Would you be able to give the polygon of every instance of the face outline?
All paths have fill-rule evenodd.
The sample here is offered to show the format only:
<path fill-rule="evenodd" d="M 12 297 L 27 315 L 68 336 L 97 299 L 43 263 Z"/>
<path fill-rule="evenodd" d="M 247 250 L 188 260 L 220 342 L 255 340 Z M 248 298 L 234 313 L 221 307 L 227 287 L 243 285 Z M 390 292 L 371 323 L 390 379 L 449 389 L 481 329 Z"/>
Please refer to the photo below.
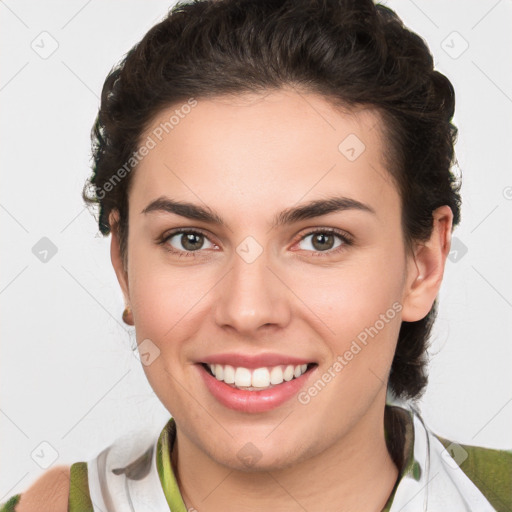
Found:
<path fill-rule="evenodd" d="M 173 417 L 189 446 L 216 462 L 234 469 L 248 470 L 239 452 L 250 443 L 258 453 L 252 469 L 282 469 L 320 455 L 328 448 L 347 444 L 362 452 L 369 446 L 366 440 L 381 434 L 387 377 L 392 362 L 401 321 L 417 321 L 428 313 L 439 288 L 450 241 L 451 211 L 447 206 L 436 210 L 433 237 L 410 255 L 404 249 L 399 192 L 383 164 L 384 147 L 379 116 L 369 108 L 343 114 L 318 95 L 282 90 L 264 94 L 202 100 L 140 161 L 130 184 L 127 269 L 123 269 L 115 230 L 112 237 L 112 261 L 126 300 L 133 312 L 138 344 L 149 338 L 160 353 L 150 365 L 142 367 L 154 391 Z M 318 364 L 301 389 L 302 393 L 327 373 L 336 375 L 305 404 L 297 395 L 270 411 L 250 413 L 232 410 L 219 403 L 205 386 L 198 363 L 215 354 L 231 352 L 245 354 L 276 353 L 299 357 Z M 353 208 L 272 228 L 272 219 L 285 209 L 333 196 L 347 197 L 369 206 L 375 213 Z M 163 196 L 209 208 L 225 220 L 225 227 L 165 212 L 141 213 L 151 202 Z M 175 255 L 156 242 L 180 229 L 202 232 L 206 237 L 197 257 Z M 351 234 L 352 245 L 334 235 L 332 248 L 323 253 L 313 245 L 312 231 L 323 228 Z M 354 160 L 339 150 L 340 142 L 362 140 L 365 150 Z M 355 355 L 352 344 L 365 329 L 378 324 L 383 326 Z M 239 248 L 250 237 L 255 243 L 250 250 L 263 252 L 249 263 L 240 255 Z M 159 113 L 141 141 L 169 118 L 176 105 Z M 350 350 L 354 355 L 337 371 L 332 366 Z M 184 254 L 183 238 L 177 235 L 172 238 L 173 247 Z"/>

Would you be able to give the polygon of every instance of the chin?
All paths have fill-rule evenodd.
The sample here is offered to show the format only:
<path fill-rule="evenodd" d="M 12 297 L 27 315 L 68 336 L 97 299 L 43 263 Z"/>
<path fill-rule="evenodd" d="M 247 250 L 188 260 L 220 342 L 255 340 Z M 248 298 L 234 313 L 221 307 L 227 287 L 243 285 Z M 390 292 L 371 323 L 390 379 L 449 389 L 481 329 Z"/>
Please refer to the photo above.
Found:
<path fill-rule="evenodd" d="M 276 471 L 286 469 L 297 465 L 303 457 L 298 456 L 297 452 L 291 453 L 289 452 L 283 453 L 282 450 L 278 453 L 273 453 L 266 450 L 263 452 L 250 443 L 246 443 L 234 456 L 230 454 L 225 458 L 216 461 L 232 470 L 248 473 Z"/>
<path fill-rule="evenodd" d="M 248 435 L 244 436 L 236 436 L 230 443 L 225 445 L 205 446 L 205 450 L 215 462 L 235 471 L 248 472 L 261 472 L 281 470 L 294 466 L 308 458 L 310 454 L 303 444 L 289 436 L 284 439 L 277 437 L 271 441 L 265 438 L 268 434 L 268 429 L 264 429 L 266 433 L 257 438 Z"/>

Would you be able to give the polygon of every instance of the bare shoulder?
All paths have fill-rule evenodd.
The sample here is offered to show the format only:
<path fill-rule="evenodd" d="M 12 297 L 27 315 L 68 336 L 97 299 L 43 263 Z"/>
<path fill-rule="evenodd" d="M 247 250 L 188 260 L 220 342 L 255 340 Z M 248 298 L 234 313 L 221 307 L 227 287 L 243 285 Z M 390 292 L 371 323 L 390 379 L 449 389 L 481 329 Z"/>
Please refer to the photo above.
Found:
<path fill-rule="evenodd" d="M 65 466 L 61 465 L 48 470 L 37 479 L 26 491 L 21 494 L 20 500 L 15 508 L 16 512 L 67 512 L 68 508 L 68 503 L 70 480 L 70 466 Z"/>

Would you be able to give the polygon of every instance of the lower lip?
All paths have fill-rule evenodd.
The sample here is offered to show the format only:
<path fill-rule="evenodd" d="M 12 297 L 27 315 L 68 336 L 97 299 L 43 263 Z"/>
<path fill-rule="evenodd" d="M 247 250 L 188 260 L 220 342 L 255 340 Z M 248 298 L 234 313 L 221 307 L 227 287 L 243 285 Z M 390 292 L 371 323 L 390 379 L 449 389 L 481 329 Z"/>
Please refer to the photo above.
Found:
<path fill-rule="evenodd" d="M 316 370 L 316 366 L 313 367 L 299 377 L 267 389 L 259 391 L 248 391 L 232 387 L 223 382 L 218 380 L 205 369 L 202 364 L 197 364 L 199 371 L 207 387 L 213 396 L 224 406 L 241 412 L 254 413 L 265 412 L 281 405 L 298 393 L 305 384 L 312 373 Z"/>

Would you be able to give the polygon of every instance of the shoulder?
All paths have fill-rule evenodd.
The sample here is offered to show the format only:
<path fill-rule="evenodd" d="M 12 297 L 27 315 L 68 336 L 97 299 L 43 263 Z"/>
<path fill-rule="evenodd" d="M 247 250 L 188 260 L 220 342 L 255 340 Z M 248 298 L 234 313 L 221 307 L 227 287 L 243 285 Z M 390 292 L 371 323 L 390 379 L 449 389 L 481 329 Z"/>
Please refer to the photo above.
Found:
<path fill-rule="evenodd" d="M 70 466 L 56 466 L 42 474 L 26 491 L 22 493 L 18 502 L 14 508 L 15 512 L 37 512 L 44 510 L 55 512 L 67 512 L 68 508 L 68 503 L 70 483 Z"/>
<path fill-rule="evenodd" d="M 507 511 L 512 510 L 512 450 L 492 449 L 453 442 L 440 436 L 436 436 L 446 450 L 446 456 L 453 459 L 453 463 L 457 465 L 478 488 L 498 511 Z"/>

